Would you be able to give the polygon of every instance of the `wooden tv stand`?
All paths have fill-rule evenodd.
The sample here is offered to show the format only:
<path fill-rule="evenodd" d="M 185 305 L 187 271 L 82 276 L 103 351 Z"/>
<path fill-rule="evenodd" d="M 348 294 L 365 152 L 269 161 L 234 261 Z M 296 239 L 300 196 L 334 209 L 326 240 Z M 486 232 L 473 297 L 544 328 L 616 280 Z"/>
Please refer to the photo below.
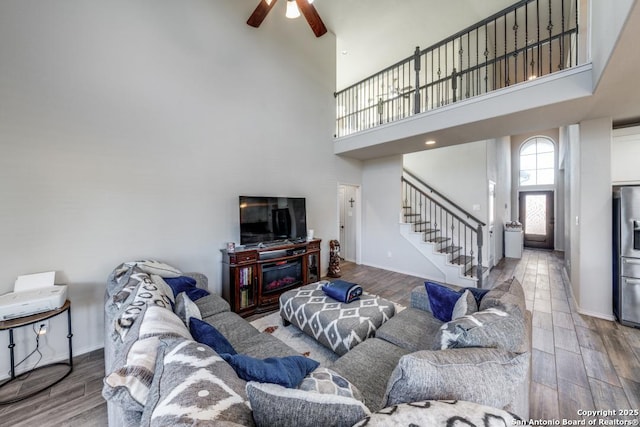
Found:
<path fill-rule="evenodd" d="M 229 302 L 233 311 L 244 317 L 277 309 L 279 305 L 279 296 L 285 291 L 318 281 L 321 277 L 320 256 L 320 239 L 315 239 L 299 243 L 291 243 L 269 244 L 246 247 L 230 252 L 223 248 L 223 272 L 222 295 L 225 300 Z"/>

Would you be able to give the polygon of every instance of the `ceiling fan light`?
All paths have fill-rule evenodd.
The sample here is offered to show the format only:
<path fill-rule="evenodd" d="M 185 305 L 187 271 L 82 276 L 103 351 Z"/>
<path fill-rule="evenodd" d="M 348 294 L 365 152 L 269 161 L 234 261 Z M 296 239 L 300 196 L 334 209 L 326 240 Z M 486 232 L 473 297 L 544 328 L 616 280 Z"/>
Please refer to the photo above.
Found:
<path fill-rule="evenodd" d="M 299 17 L 300 16 L 300 12 L 295 0 L 288 0 L 287 3 L 286 13 L 285 16 L 290 19 L 294 19 Z"/>

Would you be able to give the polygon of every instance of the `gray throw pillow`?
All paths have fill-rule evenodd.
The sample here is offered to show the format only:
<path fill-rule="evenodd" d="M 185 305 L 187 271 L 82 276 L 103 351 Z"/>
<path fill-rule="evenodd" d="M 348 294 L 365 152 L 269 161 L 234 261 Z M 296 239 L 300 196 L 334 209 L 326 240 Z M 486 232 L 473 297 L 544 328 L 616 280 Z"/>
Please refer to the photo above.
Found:
<path fill-rule="evenodd" d="M 445 323 L 440 328 L 433 342 L 433 349 L 438 350 L 450 348 L 485 347 L 493 347 L 502 348 L 508 351 L 518 352 L 522 347 L 525 337 L 525 328 L 524 319 L 515 311 L 513 315 L 497 308 L 488 308 L 488 309 L 476 312 Z"/>
<path fill-rule="evenodd" d="M 526 379 L 529 368 L 530 353 L 517 354 L 499 349 L 485 348 L 470 348 L 468 349 L 451 349 L 435 351 L 420 351 L 403 356 L 399 361 L 388 382 L 385 396 L 386 406 L 428 400 L 445 400 L 450 399 L 470 401 L 497 408 L 503 408 L 511 402 L 517 390 Z"/>
<path fill-rule="evenodd" d="M 497 285 L 484 295 L 478 307 L 479 310 L 485 310 L 489 308 L 498 308 L 512 314 L 517 315 L 523 318 L 526 310 L 525 294 L 522 286 L 516 278 L 514 277 Z"/>
<path fill-rule="evenodd" d="M 290 389 L 274 384 L 249 382 L 245 388 L 250 401 L 257 427 L 312 427 L 321 426 L 350 427 L 355 423 L 371 413 L 364 404 L 357 399 L 331 394 L 325 394 L 295 389 Z"/>
<path fill-rule="evenodd" d="M 162 341 L 159 347 L 155 373 L 140 425 L 147 427 L 210 425 L 233 425 L 254 426 L 252 414 L 247 402 L 244 381 L 237 377 L 233 370 L 220 356 L 207 346 L 188 339 L 171 339 Z"/>

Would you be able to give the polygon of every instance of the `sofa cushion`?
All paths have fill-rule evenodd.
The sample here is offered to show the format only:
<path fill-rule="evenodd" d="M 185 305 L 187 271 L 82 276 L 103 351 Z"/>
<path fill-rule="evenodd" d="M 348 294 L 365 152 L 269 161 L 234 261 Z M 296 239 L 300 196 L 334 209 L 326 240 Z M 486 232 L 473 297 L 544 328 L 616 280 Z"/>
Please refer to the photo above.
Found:
<path fill-rule="evenodd" d="M 431 349 L 433 346 L 434 340 L 443 322 L 437 319 L 429 312 L 414 308 L 406 308 L 384 323 L 376 332 L 376 338 L 381 339 L 400 347 L 410 352 Z"/>
<path fill-rule="evenodd" d="M 368 408 L 375 411 L 386 406 L 383 399 L 389 378 L 403 355 L 407 355 L 408 351 L 378 338 L 369 338 L 338 359 L 330 368 L 351 382 L 361 393 Z"/>
<path fill-rule="evenodd" d="M 433 351 L 420 351 L 403 356 L 399 361 L 391 376 L 385 393 L 387 406 L 424 400 L 456 399 L 470 401 L 498 408 L 503 408 L 512 401 L 515 393 L 527 378 L 530 357 L 528 353 L 517 354 L 498 349 L 469 348 L 464 350 L 452 349 Z"/>
<path fill-rule="evenodd" d="M 467 315 L 475 313 L 478 309 L 476 299 L 470 290 L 465 290 L 457 301 L 453 308 L 452 313 L 451 319 L 454 320 Z"/>
<path fill-rule="evenodd" d="M 198 307 L 200 311 L 202 319 L 221 313 L 230 311 L 230 306 L 226 300 L 222 299 L 219 295 L 211 294 L 198 299 L 194 302 Z"/>
<path fill-rule="evenodd" d="M 189 324 L 189 329 L 194 339 L 200 343 L 205 344 L 214 350 L 217 354 L 236 354 L 237 352 L 225 337 L 213 326 L 201 320 L 195 318 L 191 318 Z"/>
<path fill-rule="evenodd" d="M 225 425 L 232 422 L 247 426 L 253 426 L 252 414 L 246 399 L 245 382 L 237 377 L 233 369 L 208 347 L 191 340 L 181 339 L 163 340 L 159 349 L 155 372 L 148 399 L 142 417 L 141 426 L 181 426 L 204 425 Z"/>
<path fill-rule="evenodd" d="M 331 394 L 327 394 L 286 388 L 273 384 L 263 384 L 255 382 L 248 382 L 246 389 L 253 412 L 257 427 L 309 427 L 324 426 L 349 427 L 370 413 L 366 406 L 357 399 Z"/>
<path fill-rule="evenodd" d="M 151 305 L 144 307 L 140 314 L 140 319 L 129 332 L 123 351 L 117 358 L 114 364 L 117 368 L 106 376 L 104 380 L 103 395 L 105 399 L 115 402 L 126 410 L 141 411 L 146 403 L 156 364 L 157 349 L 160 338 L 180 337 L 190 339 L 191 336 L 181 320 L 171 311 L 161 307 Z"/>
<path fill-rule="evenodd" d="M 254 357 L 263 359 L 269 357 L 282 357 L 295 355 L 299 355 L 302 353 L 297 352 L 282 341 L 275 337 L 267 333 L 261 333 L 252 336 L 243 342 L 241 346 L 235 347 L 238 352 Z"/>
<path fill-rule="evenodd" d="M 298 388 L 300 390 L 352 398 L 362 401 L 364 400 L 359 390 L 345 378 L 329 368 L 319 367 L 304 378 Z"/>
<path fill-rule="evenodd" d="M 423 426 L 509 426 L 516 425 L 520 418 L 506 411 L 471 402 L 456 400 L 448 400 L 438 401 L 431 400 L 390 406 L 370 415 L 363 420 L 354 425 L 354 427 Z"/>
<path fill-rule="evenodd" d="M 433 349 L 477 347 L 497 347 L 516 352 L 521 348 L 525 337 L 525 330 L 524 319 L 517 313 L 511 314 L 497 308 L 489 308 L 443 324 L 434 339 Z"/>
<path fill-rule="evenodd" d="M 247 381 L 254 381 L 277 384 L 289 388 L 294 388 L 298 386 L 307 375 L 320 365 L 317 361 L 301 356 L 288 356 L 280 358 L 272 358 L 260 359 L 241 354 L 229 354 L 225 353 L 220 356 L 232 366 L 238 376 Z"/>
<path fill-rule="evenodd" d="M 211 316 L 205 317 L 204 315 L 202 320 L 214 326 L 231 344 L 238 352 L 243 352 L 243 343 L 255 336 L 261 334 L 258 330 L 236 313 L 227 311 Z"/>
<path fill-rule="evenodd" d="M 425 285 L 429 300 L 431 309 L 431 311 L 436 318 L 444 322 L 451 320 L 454 306 L 460 297 L 461 293 L 446 286 L 426 280 Z"/>

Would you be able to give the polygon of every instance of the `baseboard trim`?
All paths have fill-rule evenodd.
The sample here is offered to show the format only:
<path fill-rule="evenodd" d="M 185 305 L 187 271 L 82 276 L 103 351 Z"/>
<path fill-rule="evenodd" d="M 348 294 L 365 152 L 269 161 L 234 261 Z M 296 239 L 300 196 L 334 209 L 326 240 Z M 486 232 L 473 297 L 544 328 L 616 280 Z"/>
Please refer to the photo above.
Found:
<path fill-rule="evenodd" d="M 574 307 L 575 306 L 578 313 L 584 315 L 610 321 L 616 321 L 615 316 L 592 311 L 581 308 L 576 299 L 573 290 L 570 279 L 566 270 L 566 266 L 563 266 L 562 270 L 563 280 L 565 280 L 567 284 Z"/>

